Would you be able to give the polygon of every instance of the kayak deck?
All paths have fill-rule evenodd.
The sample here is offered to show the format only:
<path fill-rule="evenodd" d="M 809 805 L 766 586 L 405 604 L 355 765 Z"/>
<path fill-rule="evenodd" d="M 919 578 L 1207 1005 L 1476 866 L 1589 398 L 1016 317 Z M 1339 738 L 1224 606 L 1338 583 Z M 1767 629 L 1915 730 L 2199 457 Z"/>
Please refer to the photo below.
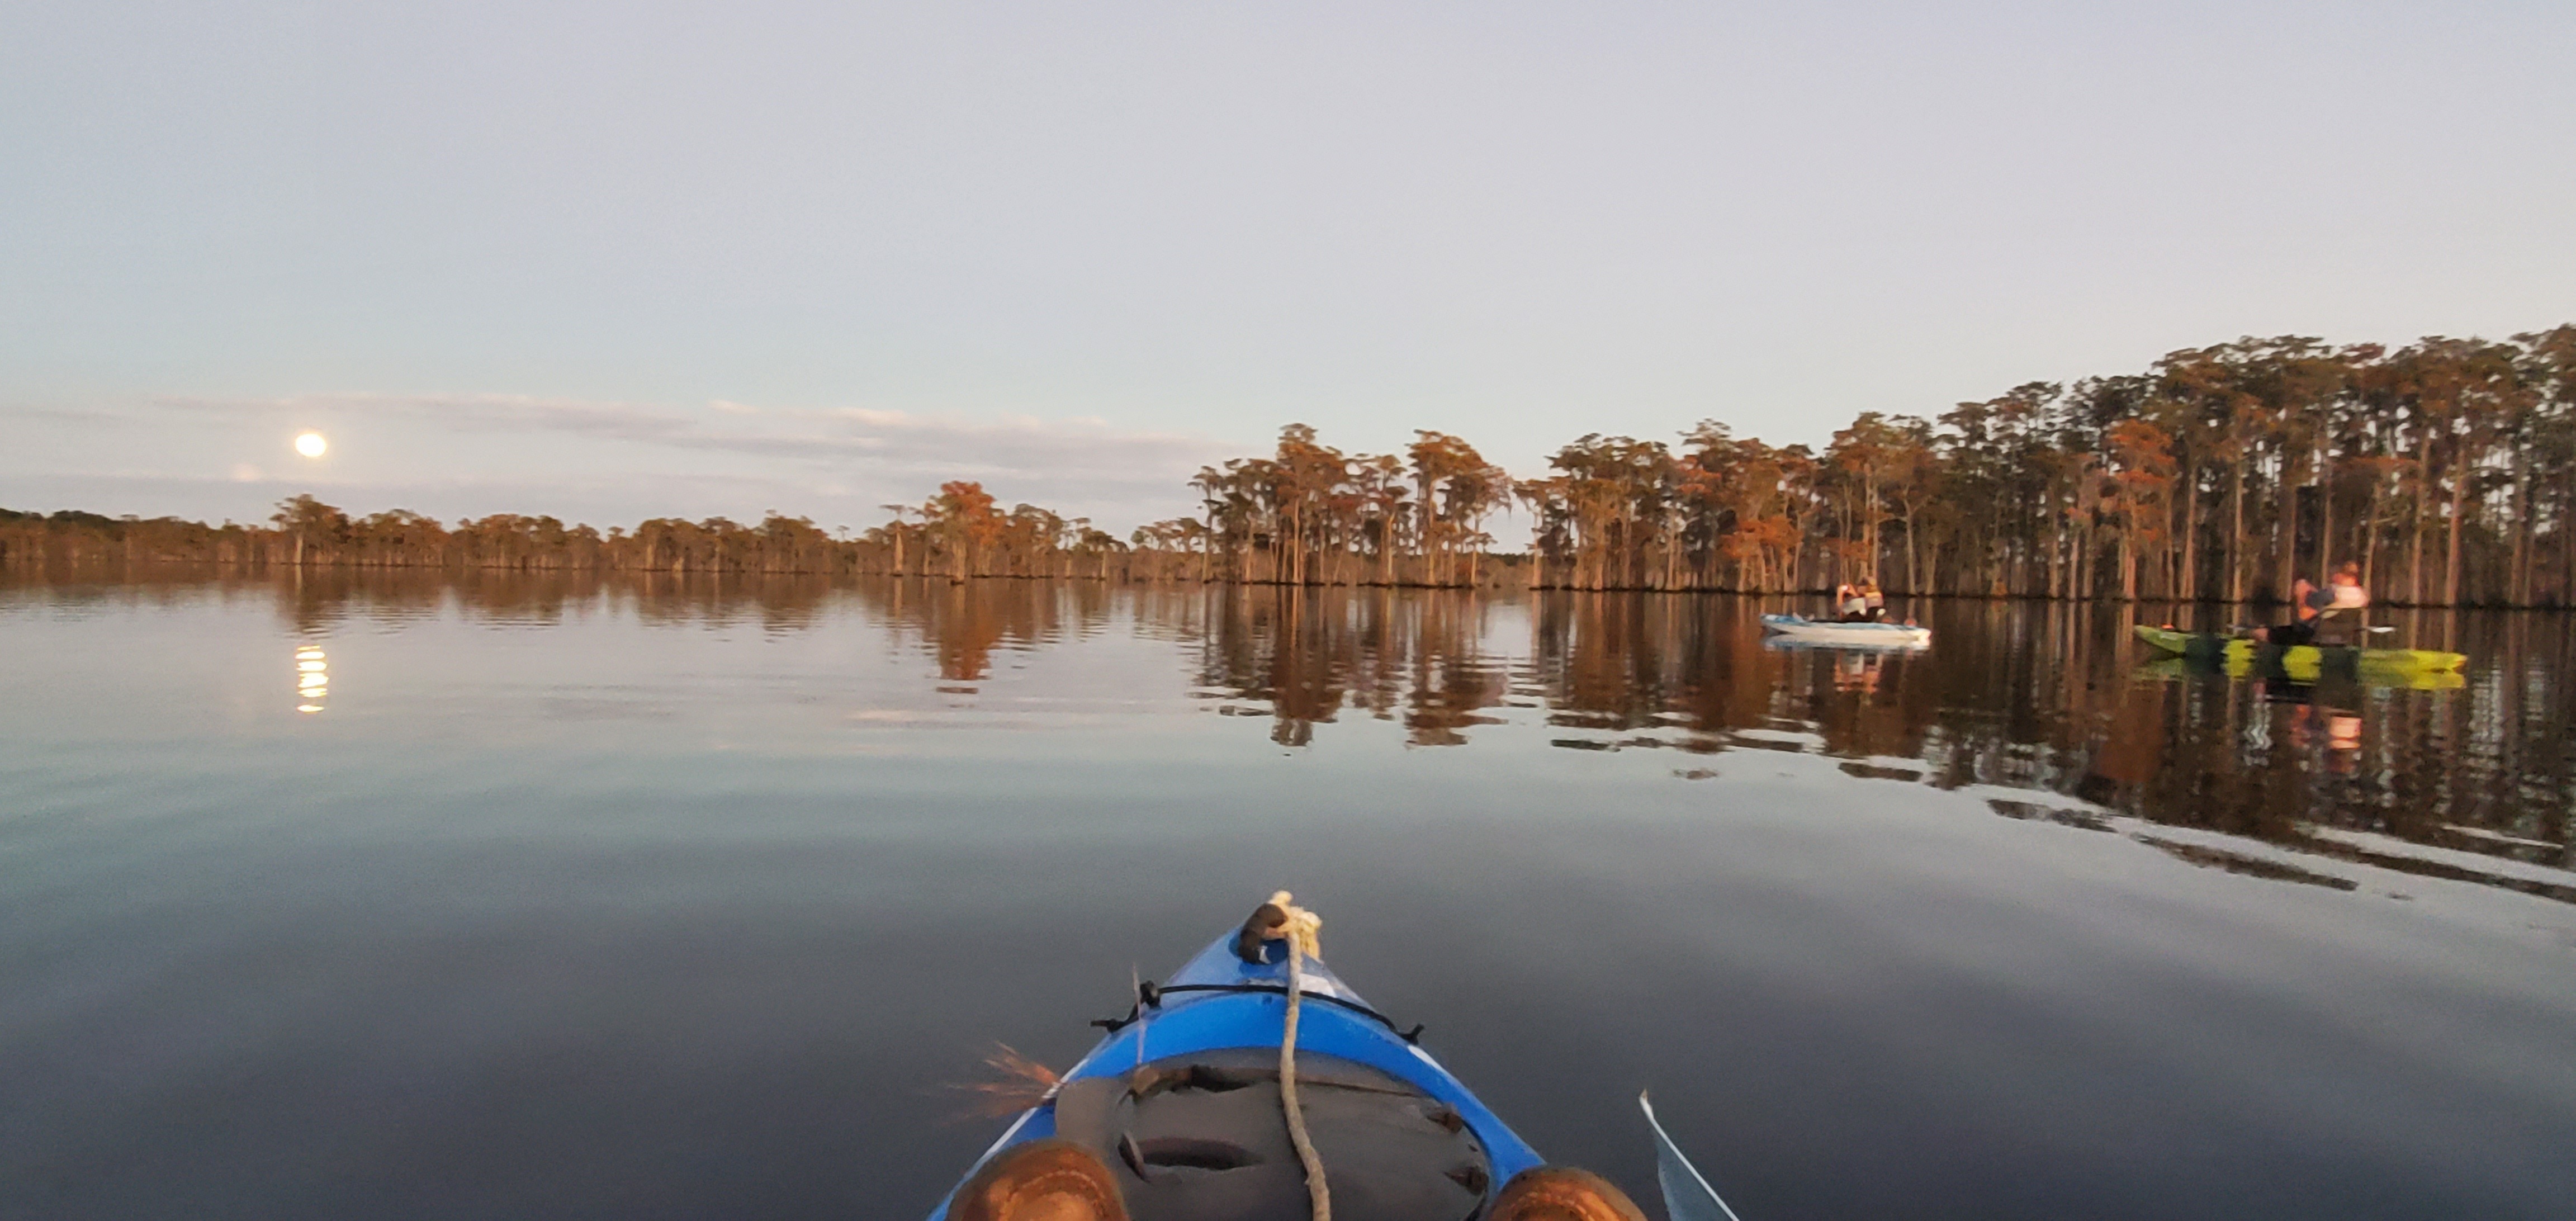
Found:
<path fill-rule="evenodd" d="M 1281 942 L 1261 942 L 1255 962 L 1237 955 L 1240 934 L 1229 933 L 1210 944 L 1162 986 L 1142 986 L 1135 1005 L 1038 1105 L 1021 1115 L 976 1165 L 1017 1144 L 1057 1136 L 1089 1147 L 1112 1168 L 1138 1217 L 1259 1217 L 1306 1200 L 1302 1167 L 1284 1145 L 1277 1070 L 1289 979 Z M 1335 1200 L 1335 1216 L 1353 1220 L 1476 1216 L 1494 1188 L 1542 1160 L 1502 1119 L 1314 957 L 1304 961 L 1296 1058 L 1300 1097 Z M 942 1201 L 930 1221 L 945 1221 L 949 1202 Z"/>
<path fill-rule="evenodd" d="M 2467 662 L 2464 654 L 2431 650 L 2380 649 L 2343 645 L 2271 645 L 2247 638 L 2185 632 L 2176 629 L 2142 624 L 2133 629 L 2139 639 L 2159 651 L 2188 659 L 2214 661 L 2236 670 L 2263 661 L 2278 665 L 2295 679 L 2303 672 L 2318 673 L 2330 666 L 2345 670 L 2371 670 L 2390 672 L 2457 670 Z"/>

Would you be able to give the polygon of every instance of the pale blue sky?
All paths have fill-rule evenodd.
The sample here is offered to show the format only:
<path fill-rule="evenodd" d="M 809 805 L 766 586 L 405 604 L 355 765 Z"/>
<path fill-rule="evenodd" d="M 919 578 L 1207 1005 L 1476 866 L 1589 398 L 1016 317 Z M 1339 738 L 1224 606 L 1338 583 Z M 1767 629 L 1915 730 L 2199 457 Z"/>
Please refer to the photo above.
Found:
<path fill-rule="evenodd" d="M 1926 414 L 2030 380 L 2139 369 L 2167 350 L 2255 333 L 2401 342 L 2428 333 L 2501 335 L 2576 320 L 2576 4 L 1907 5 L 1132 3 L 1065 5 L 0 2 L 0 506 L 255 519 L 296 489 L 360 509 L 553 512 L 601 521 L 780 509 L 856 526 L 954 476 L 1119 526 L 1188 508 L 1187 471 L 1304 420 L 1347 449 L 1396 448 L 1418 427 L 1460 432 L 1521 474 L 1588 430 L 1665 438 L 1710 415 L 1768 439 L 1818 441 L 1861 409 Z M 287 449 L 305 426 L 335 441 L 320 463 Z"/>

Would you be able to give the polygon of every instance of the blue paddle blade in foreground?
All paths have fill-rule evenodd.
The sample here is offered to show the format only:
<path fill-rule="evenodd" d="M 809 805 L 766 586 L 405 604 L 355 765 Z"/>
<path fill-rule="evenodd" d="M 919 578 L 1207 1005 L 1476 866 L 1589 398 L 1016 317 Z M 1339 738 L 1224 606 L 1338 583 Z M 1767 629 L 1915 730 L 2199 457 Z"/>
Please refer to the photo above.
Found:
<path fill-rule="evenodd" d="M 1679 1150 L 1657 1120 L 1647 1095 L 1641 1093 L 1639 1103 L 1656 1139 L 1658 1178 L 1669 1221 L 1741 1221 Z"/>

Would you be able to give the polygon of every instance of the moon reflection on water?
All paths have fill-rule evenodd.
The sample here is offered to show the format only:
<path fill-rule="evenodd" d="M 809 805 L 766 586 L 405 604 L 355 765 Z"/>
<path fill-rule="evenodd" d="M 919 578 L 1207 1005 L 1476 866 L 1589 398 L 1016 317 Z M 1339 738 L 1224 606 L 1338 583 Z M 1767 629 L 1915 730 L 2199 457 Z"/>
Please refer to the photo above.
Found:
<path fill-rule="evenodd" d="M 304 714 L 316 714 L 325 710 L 328 693 L 328 664 L 325 652 L 319 645 L 306 644 L 295 649 L 296 692 L 298 700 L 297 711 Z"/>

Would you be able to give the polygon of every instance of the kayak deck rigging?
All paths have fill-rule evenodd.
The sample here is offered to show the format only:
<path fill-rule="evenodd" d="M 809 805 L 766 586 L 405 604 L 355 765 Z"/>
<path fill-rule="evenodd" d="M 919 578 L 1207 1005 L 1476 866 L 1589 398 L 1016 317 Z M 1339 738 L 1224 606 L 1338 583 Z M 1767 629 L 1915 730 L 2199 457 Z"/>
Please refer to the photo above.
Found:
<path fill-rule="evenodd" d="M 1400 1028 L 1336 976 L 1320 957 L 1304 957 L 1295 974 L 1301 1013 L 1293 1050 L 1293 1086 L 1281 1056 L 1291 991 L 1289 953 L 1282 941 L 1249 939 L 1250 922 L 1207 945 L 1164 984 L 1140 983 L 1128 1014 L 1096 1022 L 1105 1035 L 1038 1105 L 1021 1114 L 975 1165 L 982 1167 L 1016 1146 L 1061 1138 L 1093 1151 L 1109 1167 L 1135 1221 L 1269 1220 L 1309 1217 L 1308 1179 L 1283 1117 L 1285 1090 L 1299 1089 L 1301 1114 L 1331 1193 L 1333 1215 L 1345 1221 L 1466 1221 L 1484 1209 L 1496 1187 L 1544 1160 L 1477 1097 L 1414 1042 L 1422 1027 Z M 931 1221 L 946 1221 L 954 1195 L 930 1214 Z"/>
<path fill-rule="evenodd" d="M 1127 1014 L 1094 1022 L 1107 1033 L 1037 1104 L 1021 1114 L 930 1214 L 930 1221 L 1483 1221 L 1641 1221 L 1643 1213 L 1615 1184 L 1583 1170 L 1549 1164 L 1416 1043 L 1422 1026 L 1404 1030 L 1359 997 L 1323 963 L 1315 937 L 1321 921 L 1282 892 L 1190 960 L 1163 986 L 1139 980 Z M 1641 1094 L 1638 1102 L 1657 1143 L 1658 1180 L 1671 1221 L 1736 1221 L 1735 1214 L 1679 1152 Z"/>

